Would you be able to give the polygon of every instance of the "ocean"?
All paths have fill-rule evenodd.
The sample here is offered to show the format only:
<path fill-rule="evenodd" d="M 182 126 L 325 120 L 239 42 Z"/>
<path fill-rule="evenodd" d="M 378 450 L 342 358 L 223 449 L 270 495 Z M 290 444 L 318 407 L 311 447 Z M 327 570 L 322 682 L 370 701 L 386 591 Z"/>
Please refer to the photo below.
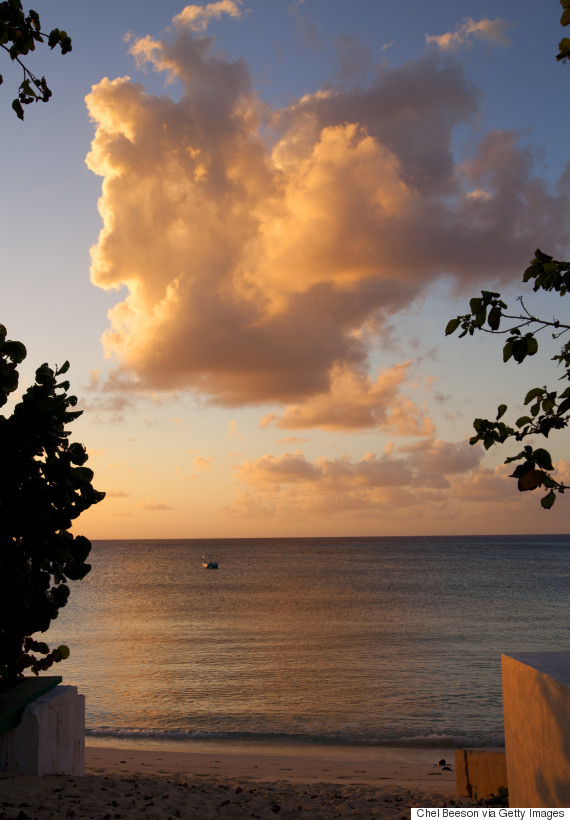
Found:
<path fill-rule="evenodd" d="M 45 636 L 52 647 L 66 642 L 72 657 L 51 670 L 85 694 L 87 735 L 95 739 L 180 743 L 190 741 L 278 742 L 452 747 L 498 745 L 503 742 L 500 653 L 570 649 L 570 536 L 554 536 L 321 538 L 184 540 L 123 540 L 94 542 L 90 560 L 93 571 L 82 581 L 71 584 L 70 602 Z M 218 570 L 202 568 L 203 553 L 219 555 Z"/>

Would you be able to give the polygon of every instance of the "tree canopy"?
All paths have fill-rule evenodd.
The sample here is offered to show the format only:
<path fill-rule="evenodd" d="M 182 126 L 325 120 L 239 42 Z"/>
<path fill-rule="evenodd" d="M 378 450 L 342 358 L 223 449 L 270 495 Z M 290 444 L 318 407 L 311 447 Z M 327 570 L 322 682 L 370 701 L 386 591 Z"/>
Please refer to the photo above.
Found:
<path fill-rule="evenodd" d="M 59 46 L 63 55 L 72 50 L 71 40 L 66 31 L 54 28 L 48 33 L 42 32 L 39 14 L 32 9 L 25 15 L 20 0 L 3 0 L 0 4 L 0 45 L 9 55 L 11 60 L 19 64 L 23 72 L 23 78 L 18 90 L 18 96 L 12 101 L 12 107 L 19 119 L 24 120 L 24 106 L 37 101 L 47 102 L 53 94 L 48 86 L 45 76 L 37 77 L 21 59 L 36 49 L 36 44 L 47 42 L 48 47 L 52 49 Z M 0 73 L 0 85 L 4 81 Z"/>
<path fill-rule="evenodd" d="M 88 458 L 84 445 L 70 441 L 66 426 L 80 416 L 82 411 L 76 411 L 77 397 L 68 394 L 69 382 L 62 378 L 70 364 L 66 362 L 54 370 L 45 363 L 36 370 L 35 381 L 24 393 L 10 415 L 0 414 L 0 595 L 0 682 L 11 685 L 27 668 L 36 674 L 69 656 L 69 647 L 62 645 L 50 650 L 48 644 L 35 638 L 36 633 L 45 632 L 62 607 L 66 605 L 70 591 L 66 581 L 82 579 L 91 570 L 87 560 L 91 547 L 87 538 L 70 533 L 73 520 L 92 505 L 101 501 L 105 495 L 92 487 L 93 472 L 85 466 Z M 40 100 L 46 103 L 52 95 L 44 76 L 38 79 L 20 60 L 46 38 L 50 48 L 59 45 L 63 54 L 71 50 L 71 41 L 66 32 L 55 28 L 46 36 L 41 30 L 39 16 L 31 9 L 26 17 L 18 0 L 0 2 L 0 46 L 23 68 L 24 78 L 12 106 L 18 117 L 23 120 L 23 105 Z M 6 328 L 0 324 L 0 409 L 6 405 L 19 384 L 18 365 L 27 357 L 26 348 L 21 342 L 8 339 Z"/>
<path fill-rule="evenodd" d="M 63 645 L 51 651 L 46 643 L 33 640 L 34 633 L 46 631 L 60 608 L 66 605 L 70 591 L 66 581 L 82 579 L 91 569 L 86 562 L 91 546 L 87 538 L 69 533 L 73 522 L 82 512 L 103 499 L 105 494 L 92 488 L 93 472 L 85 466 L 88 458 L 84 445 L 71 441 L 66 426 L 80 416 L 82 411 L 75 410 L 78 398 L 68 394 L 69 382 L 62 378 L 70 364 L 66 362 L 55 370 L 44 364 L 36 370 L 35 381 L 25 392 L 9 416 L 0 415 L 0 605 L 0 678 L 13 679 L 29 668 L 36 674 L 68 656 L 70 651 Z M 18 366 L 27 355 L 22 342 L 8 340 L 5 327 L 0 326 L 0 407 L 5 406 L 10 396 L 19 386 Z"/>

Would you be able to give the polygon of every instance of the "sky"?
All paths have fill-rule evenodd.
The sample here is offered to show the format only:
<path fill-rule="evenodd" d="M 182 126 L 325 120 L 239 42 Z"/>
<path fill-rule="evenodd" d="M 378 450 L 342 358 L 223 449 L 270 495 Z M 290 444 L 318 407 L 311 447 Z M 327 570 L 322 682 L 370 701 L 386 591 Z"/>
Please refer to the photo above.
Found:
<path fill-rule="evenodd" d="M 570 532 L 570 504 L 561 496 L 551 511 L 541 509 L 539 493 L 519 493 L 504 461 L 515 449 L 469 446 L 474 417 L 494 418 L 498 404 L 508 403 L 507 421 L 519 418 L 528 388 L 556 384 L 555 343 L 542 333 L 539 355 L 523 364 L 503 364 L 501 337 L 445 338 L 445 326 L 482 289 L 500 291 L 510 304 L 529 291 L 520 281 L 536 247 L 565 260 L 570 252 L 566 103 L 570 69 L 554 60 L 563 32 L 557 0 L 438 0 L 434 3 L 373 0 L 232 0 L 186 5 L 168 0 L 37 1 L 43 30 L 66 29 L 74 47 L 68 56 L 40 49 L 28 59 L 31 70 L 46 77 L 54 95 L 48 104 L 27 105 L 23 124 L 9 108 L 22 76 L 6 59 L 2 67 L 2 324 L 29 349 L 21 370 L 21 390 L 31 383 L 36 366 L 71 361 L 69 377 L 84 415 L 73 424 L 71 439 L 84 442 L 103 502 L 82 515 L 74 530 L 92 538 L 193 538 Z M 570 476 L 570 450 L 564 433 L 548 442 L 562 477 Z M 559 296 L 528 296 L 534 311 L 563 317 Z"/>

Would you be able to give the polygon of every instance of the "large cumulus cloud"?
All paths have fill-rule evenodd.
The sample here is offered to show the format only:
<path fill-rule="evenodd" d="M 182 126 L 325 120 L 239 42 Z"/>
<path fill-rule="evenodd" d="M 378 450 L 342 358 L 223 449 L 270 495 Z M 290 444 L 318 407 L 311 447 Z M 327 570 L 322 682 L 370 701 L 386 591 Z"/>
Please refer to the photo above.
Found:
<path fill-rule="evenodd" d="M 193 390 L 226 407 L 270 402 L 290 405 L 276 423 L 281 427 L 321 426 L 332 429 L 378 426 L 419 436 L 433 433 L 430 420 L 400 389 L 401 362 L 374 382 L 368 374 L 369 347 L 387 321 L 443 275 L 474 288 L 488 279 L 491 258 L 496 282 L 518 276 L 531 248 L 538 244 L 552 249 L 565 237 L 560 196 L 551 195 L 533 175 L 532 155 L 509 133 L 489 134 L 469 162 L 457 163 L 452 149 L 454 129 L 477 115 L 479 95 L 456 64 L 434 53 L 397 69 L 375 68 L 367 86 L 321 90 L 277 111 L 259 101 L 246 64 L 217 55 L 212 38 L 196 34 L 196 15 L 178 16 L 171 39 L 142 38 L 130 46 L 137 59 L 182 85 L 181 99 L 153 95 L 127 77 L 101 80 L 86 99 L 96 130 L 87 164 L 104 179 L 99 207 L 104 224 L 92 255 L 91 281 L 107 290 L 127 288 L 126 296 L 110 311 L 110 325 L 103 338 L 106 353 L 116 358 L 115 386 L 145 390 Z M 221 3 L 215 12 L 240 11 L 236 4 Z"/>

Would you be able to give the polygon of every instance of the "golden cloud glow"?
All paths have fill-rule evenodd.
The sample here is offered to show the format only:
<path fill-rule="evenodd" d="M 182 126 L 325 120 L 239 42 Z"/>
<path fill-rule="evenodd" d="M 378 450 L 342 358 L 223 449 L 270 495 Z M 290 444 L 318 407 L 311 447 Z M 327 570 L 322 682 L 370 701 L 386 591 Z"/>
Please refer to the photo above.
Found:
<path fill-rule="evenodd" d="M 492 247 L 496 280 L 518 276 L 531 243 L 555 249 L 565 236 L 564 190 L 554 197 L 532 175 L 531 151 L 519 147 L 514 136 L 498 133 L 485 138 L 473 160 L 457 166 L 453 153 L 453 129 L 477 114 L 478 95 L 457 66 L 433 56 L 392 70 L 375 66 L 372 82 L 349 92 L 330 86 L 276 111 L 260 103 L 244 60 L 232 61 L 214 52 L 213 39 L 197 36 L 210 19 L 241 14 L 240 4 L 225 0 L 203 6 L 189 5 L 177 18 L 172 42 L 145 37 L 130 44 L 135 59 L 183 86 L 180 100 L 150 94 L 127 77 L 101 80 L 85 100 L 96 129 L 87 165 L 103 179 L 99 208 L 104 225 L 92 252 L 92 283 L 108 291 L 126 287 L 127 293 L 111 310 L 102 344 L 117 366 L 105 389 L 117 392 L 191 390 L 225 406 L 277 403 L 288 407 L 270 418 L 281 428 L 320 427 L 327 430 L 384 429 L 397 435 L 432 436 L 433 424 L 413 399 L 400 391 L 403 364 L 385 370 L 374 380 L 367 373 L 370 346 L 389 320 L 444 274 L 459 284 L 478 280 Z M 499 36 L 501 26 L 479 22 L 467 34 Z"/>
<path fill-rule="evenodd" d="M 217 2 L 206 4 L 205 6 L 191 5 L 186 6 L 179 14 L 174 17 L 173 21 L 175 25 L 181 28 L 186 27 L 194 31 L 205 31 L 210 20 L 215 19 L 219 19 L 225 14 L 238 19 L 242 16 L 241 6 L 241 0 L 217 0 Z"/>
<path fill-rule="evenodd" d="M 300 429 L 317 427 L 324 430 L 345 431 L 367 428 L 378 428 L 399 436 L 432 436 L 435 431 L 432 421 L 409 399 L 402 396 L 399 389 L 406 381 L 411 362 L 406 362 L 381 372 L 374 381 L 366 374 L 344 367 L 333 367 L 329 391 L 310 398 L 303 403 L 287 407 L 279 417 L 276 413 L 266 415 L 260 422 L 260 426 L 265 427 L 273 424 L 280 429 Z"/>

